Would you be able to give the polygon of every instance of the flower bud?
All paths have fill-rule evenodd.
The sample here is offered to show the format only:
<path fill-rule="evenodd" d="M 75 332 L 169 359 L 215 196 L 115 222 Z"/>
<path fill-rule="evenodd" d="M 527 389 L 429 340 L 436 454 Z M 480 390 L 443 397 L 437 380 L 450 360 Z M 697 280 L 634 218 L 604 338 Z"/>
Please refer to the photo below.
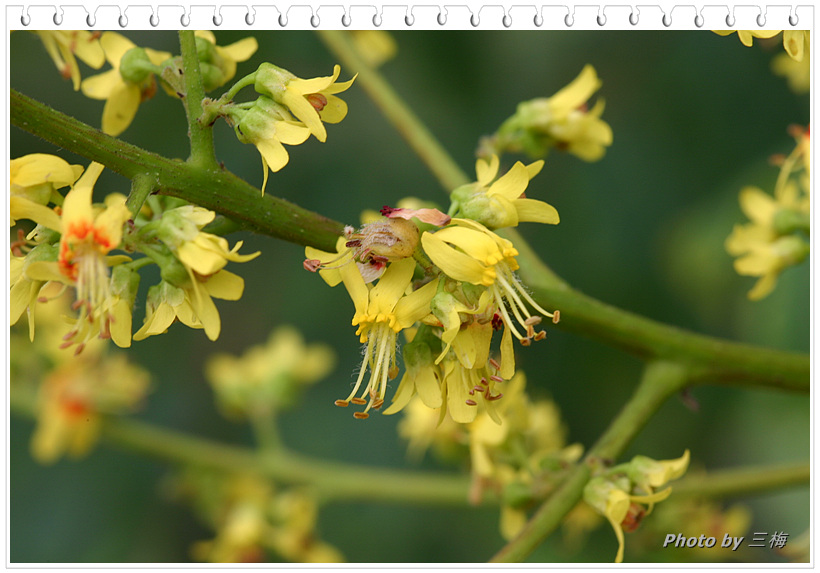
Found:
<path fill-rule="evenodd" d="M 153 73 L 146 68 L 146 66 L 152 67 L 153 65 L 148 55 L 144 49 L 139 47 L 134 47 L 127 51 L 122 57 L 119 70 L 120 74 L 125 81 L 132 84 L 138 84 L 142 82 Z"/>
<path fill-rule="evenodd" d="M 417 226 L 411 221 L 403 219 L 388 219 L 363 226 L 359 233 L 354 235 L 354 246 L 358 248 L 359 256 L 363 259 L 375 257 L 383 258 L 390 261 L 410 257 L 415 251 L 420 235 Z"/>
<path fill-rule="evenodd" d="M 296 79 L 295 75 L 288 71 L 266 62 L 264 62 L 259 67 L 256 73 L 256 78 L 254 88 L 257 92 L 265 96 L 278 100 L 285 91 L 287 85 L 291 80 Z"/>

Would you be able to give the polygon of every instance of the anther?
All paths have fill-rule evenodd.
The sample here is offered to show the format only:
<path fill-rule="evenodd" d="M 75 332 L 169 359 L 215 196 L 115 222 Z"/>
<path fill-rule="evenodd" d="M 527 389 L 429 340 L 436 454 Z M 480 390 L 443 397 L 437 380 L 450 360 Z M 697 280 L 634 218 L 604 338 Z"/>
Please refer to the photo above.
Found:
<path fill-rule="evenodd" d="M 480 382 L 483 386 L 487 386 L 488 384 L 486 378 L 482 377 L 480 381 Z"/>
<path fill-rule="evenodd" d="M 538 341 L 542 340 L 546 338 L 546 331 L 542 331 L 544 330 L 540 331 L 534 336 L 534 340 Z"/>
<path fill-rule="evenodd" d="M 364 412 L 354 412 L 353 414 L 354 418 L 359 419 L 365 419 L 369 418 L 369 414 Z"/>
<path fill-rule="evenodd" d="M 489 360 L 490 367 L 491 366 L 496 370 L 500 370 L 500 365 L 495 359 L 491 358 Z"/>
<path fill-rule="evenodd" d="M 349 403 L 348 401 L 339 399 L 334 402 L 335 405 L 341 407 L 346 407 L 350 404 Z"/>
<path fill-rule="evenodd" d="M 323 94 L 317 93 L 312 93 L 314 94 L 309 94 L 305 97 L 307 100 L 317 112 L 323 110 L 328 103 L 327 98 Z"/>
<path fill-rule="evenodd" d="M 85 344 L 84 343 L 80 343 L 77 347 L 74 353 L 75 356 L 79 355 L 84 349 L 85 348 Z"/>
<path fill-rule="evenodd" d="M 555 324 L 558 324 L 560 320 L 560 312 L 559 310 L 555 310 L 553 314 L 552 322 Z"/>
<path fill-rule="evenodd" d="M 500 399 L 503 395 L 504 394 L 500 393 L 495 395 L 489 396 L 487 398 L 488 401 L 492 401 Z"/>
<path fill-rule="evenodd" d="M 530 346 L 532 341 L 531 340 L 530 338 L 522 338 L 520 341 L 521 345 L 526 347 Z"/>
<path fill-rule="evenodd" d="M 504 382 L 504 379 L 499 376 L 495 375 L 493 375 L 490 377 L 493 381 L 501 383 Z"/>
<path fill-rule="evenodd" d="M 534 337 L 535 336 L 535 332 L 533 326 L 531 325 L 527 325 L 527 337 L 530 338 Z"/>
<path fill-rule="evenodd" d="M 355 397 L 350 400 L 350 402 L 356 405 L 364 405 L 368 402 L 366 400 L 360 397 Z"/>
<path fill-rule="evenodd" d="M 373 403 L 372 408 L 375 409 L 379 409 L 384 404 L 384 400 L 382 399 L 378 399 Z"/>
<path fill-rule="evenodd" d="M 321 268 L 322 262 L 317 259 L 306 259 L 303 263 L 304 269 L 313 272 L 317 272 Z"/>
<path fill-rule="evenodd" d="M 474 400 L 468 399 L 464 401 L 466 404 L 472 406 L 476 406 L 477 404 Z"/>
<path fill-rule="evenodd" d="M 524 324 L 528 326 L 540 324 L 542 320 L 541 316 L 535 315 L 537 316 L 532 316 L 528 318 L 524 321 Z"/>

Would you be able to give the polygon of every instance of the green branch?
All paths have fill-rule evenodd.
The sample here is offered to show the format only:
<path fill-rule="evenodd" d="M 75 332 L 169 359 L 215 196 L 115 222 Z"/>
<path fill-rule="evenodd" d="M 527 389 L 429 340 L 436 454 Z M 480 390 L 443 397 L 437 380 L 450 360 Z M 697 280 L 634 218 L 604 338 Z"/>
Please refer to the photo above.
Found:
<path fill-rule="evenodd" d="M 202 102 L 205 96 L 196 46 L 195 32 L 188 30 L 180 30 L 179 35 L 182 58 L 183 81 L 185 88 L 183 97 L 189 129 L 189 134 L 191 149 L 190 162 L 201 167 L 213 168 L 217 166 L 214 151 L 213 131 L 210 126 L 202 124 L 199 120 L 202 115 Z"/>
<path fill-rule="evenodd" d="M 453 189 L 470 181 L 463 172 L 427 128 L 413 113 L 400 97 L 378 72 L 364 62 L 350 42 L 348 32 L 323 30 L 317 33 L 329 49 L 343 61 L 346 67 L 358 73 L 357 82 L 364 89 L 442 184 L 448 192 Z"/>
<path fill-rule="evenodd" d="M 716 471 L 688 476 L 673 485 L 673 495 L 678 496 L 720 498 L 764 493 L 788 487 L 801 486 L 806 486 L 810 485 L 811 467 L 809 463 L 787 465 L 748 467 Z"/>
<path fill-rule="evenodd" d="M 268 194 L 262 196 L 259 190 L 231 173 L 216 167 L 208 167 L 166 158 L 122 141 L 15 91 L 11 90 L 11 123 L 30 133 L 101 164 L 130 179 L 147 176 L 156 181 L 156 187 L 161 193 L 178 197 L 226 216 L 240 224 L 244 229 L 303 245 L 309 245 L 329 251 L 335 250 L 336 239 L 344 232 L 342 224 Z"/>
<path fill-rule="evenodd" d="M 521 562 L 559 525 L 564 517 L 580 501 L 585 486 L 590 479 L 593 467 L 616 461 L 630 443 L 669 396 L 679 391 L 685 386 L 689 373 L 685 368 L 669 362 L 653 362 L 646 366 L 642 379 L 635 393 L 585 457 L 583 461 L 573 469 L 562 483 L 536 512 L 521 532 L 492 558 L 490 562 Z"/>
<path fill-rule="evenodd" d="M 119 448 L 174 464 L 189 465 L 231 473 L 242 472 L 255 472 L 285 484 L 310 484 L 325 501 L 338 500 L 396 504 L 421 504 L 459 506 L 468 506 L 469 477 L 459 475 L 449 475 L 374 468 L 319 460 L 280 448 L 263 454 L 251 449 L 229 445 L 196 437 L 132 419 L 111 417 L 105 420 L 102 430 L 103 440 Z M 10 394 L 10 408 L 12 412 L 30 418 L 35 418 L 35 401 L 18 390 Z"/>

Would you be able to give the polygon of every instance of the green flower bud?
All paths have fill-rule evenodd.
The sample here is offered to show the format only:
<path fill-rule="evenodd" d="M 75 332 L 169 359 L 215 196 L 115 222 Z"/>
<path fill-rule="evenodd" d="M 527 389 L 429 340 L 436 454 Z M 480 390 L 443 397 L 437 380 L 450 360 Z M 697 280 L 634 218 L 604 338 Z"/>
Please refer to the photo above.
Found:
<path fill-rule="evenodd" d="M 499 196 L 489 196 L 485 193 L 479 193 L 474 195 L 466 201 L 460 203 L 460 209 L 463 216 L 481 223 L 489 229 L 496 229 L 506 227 L 516 226 L 519 222 L 519 218 L 514 205 L 508 200 Z"/>
<path fill-rule="evenodd" d="M 286 120 L 289 115 L 286 109 L 269 97 L 260 96 L 249 110 L 237 109 L 231 113 L 235 121 L 238 119 L 234 127 L 237 137 L 241 143 L 253 143 L 266 138 L 270 131 L 273 122 Z"/>
<path fill-rule="evenodd" d="M 258 93 L 269 97 L 278 100 L 285 91 L 288 83 L 297 77 L 288 71 L 266 62 L 260 65 L 256 73 L 254 88 Z"/>
<path fill-rule="evenodd" d="M 133 306 L 136 297 L 140 281 L 140 274 L 127 265 L 117 265 L 113 267 L 111 277 L 111 291 L 113 295 L 117 296 L 126 301 Z"/>
<path fill-rule="evenodd" d="M 202 63 L 213 63 L 218 56 L 217 55 L 214 44 L 204 38 L 196 37 L 195 41 L 198 60 Z"/>
<path fill-rule="evenodd" d="M 139 84 L 145 80 L 153 73 L 150 69 L 154 67 L 144 48 L 136 47 L 127 51 L 122 57 L 119 70 L 120 74 L 125 81 L 132 84 Z"/>

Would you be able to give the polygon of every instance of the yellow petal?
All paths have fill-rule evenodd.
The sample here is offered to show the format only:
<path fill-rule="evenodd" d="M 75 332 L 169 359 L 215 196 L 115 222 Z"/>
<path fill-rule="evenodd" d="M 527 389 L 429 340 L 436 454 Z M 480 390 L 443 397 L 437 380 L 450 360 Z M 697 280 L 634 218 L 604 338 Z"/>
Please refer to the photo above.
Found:
<path fill-rule="evenodd" d="M 119 135 L 129 127 L 137 112 L 141 98 L 140 90 L 136 85 L 132 85 L 122 82 L 113 89 L 103 109 L 102 126 L 102 131 L 107 134 L 114 136 Z"/>
<path fill-rule="evenodd" d="M 235 62 L 243 62 L 249 59 L 258 49 L 258 41 L 253 37 L 246 37 L 230 45 L 223 47 L 217 47 L 217 50 L 223 58 L 227 58 Z"/>
<path fill-rule="evenodd" d="M 342 99 L 332 95 L 327 95 L 327 103 L 319 114 L 322 121 L 326 123 L 335 124 L 341 122 L 346 116 L 348 112 L 348 106 Z"/>
<path fill-rule="evenodd" d="M 774 199 L 760 189 L 755 187 L 744 187 L 739 194 L 739 200 L 741 208 L 750 220 L 762 225 L 770 226 L 778 207 Z"/>
<path fill-rule="evenodd" d="M 339 65 L 335 65 L 333 74 L 332 76 L 320 77 L 309 79 L 304 79 L 298 78 L 291 80 L 288 84 L 288 89 L 292 89 L 302 95 L 318 93 L 324 90 L 333 84 L 340 74 L 341 69 Z"/>
<path fill-rule="evenodd" d="M 309 137 L 311 132 L 308 128 L 300 124 L 284 121 L 277 121 L 275 124 L 275 138 L 287 145 L 298 145 L 304 143 Z"/>
<path fill-rule="evenodd" d="M 394 328 L 398 328 L 402 329 L 407 328 L 430 313 L 430 302 L 437 291 L 439 279 L 436 279 L 427 284 L 408 295 L 401 298 L 395 307 L 396 325 Z"/>
<path fill-rule="evenodd" d="M 117 69 L 113 69 L 88 78 L 82 81 L 81 86 L 81 90 L 85 96 L 93 99 L 104 100 L 108 99 L 112 92 L 124 83 Z"/>
<path fill-rule="evenodd" d="M 382 277 L 370 292 L 368 311 L 370 315 L 390 314 L 410 284 L 415 268 L 415 260 L 411 258 L 406 258 L 394 262 L 389 265 Z"/>
<path fill-rule="evenodd" d="M 510 380 L 515 373 L 515 367 L 514 348 L 512 340 L 512 333 L 510 327 L 505 327 L 500 348 L 501 358 L 499 375 L 506 380 Z"/>
<path fill-rule="evenodd" d="M 339 268 L 339 272 L 350 297 L 353 302 L 357 315 L 363 314 L 367 314 L 368 310 L 369 290 L 356 265 L 346 264 Z"/>
<path fill-rule="evenodd" d="M 591 65 L 587 64 L 573 81 L 565 87 L 560 90 L 549 99 L 551 109 L 557 120 L 564 117 L 571 111 L 578 108 L 588 100 L 596 90 L 600 88 L 601 82 L 598 78 L 595 70 Z"/>
<path fill-rule="evenodd" d="M 477 159 L 476 166 L 477 182 L 484 187 L 488 186 L 496 177 L 499 167 L 500 161 L 497 155 L 493 154 L 488 161 L 484 159 Z"/>
<path fill-rule="evenodd" d="M 134 43 L 124 36 L 115 32 L 104 32 L 100 39 L 100 43 L 105 53 L 106 58 L 111 65 L 118 71 L 120 62 L 125 53 L 131 49 L 137 47 Z"/>
<path fill-rule="evenodd" d="M 63 159 L 54 155 L 35 153 L 10 160 L 10 181 L 12 185 L 19 185 L 23 187 L 38 185 L 45 182 L 51 182 L 56 189 L 72 184 L 76 179 L 74 167 Z"/>
<path fill-rule="evenodd" d="M 10 196 L 10 215 L 14 220 L 23 219 L 28 219 L 53 230 L 60 231 L 61 227 L 61 222 L 60 218 L 53 209 L 39 204 L 24 197 L 14 196 Z"/>
<path fill-rule="evenodd" d="M 224 300 L 239 300 L 243 294 L 244 288 L 244 280 L 239 276 L 226 270 L 222 270 L 208 278 L 204 284 L 204 288 L 210 296 Z"/>
<path fill-rule="evenodd" d="M 138 341 L 145 339 L 149 336 L 164 333 L 173 322 L 176 317 L 175 310 L 168 304 L 162 301 L 150 316 L 146 317 L 144 324 L 133 336 L 133 340 Z"/>
<path fill-rule="evenodd" d="M 519 161 L 503 176 L 490 186 L 487 192 L 488 195 L 499 195 L 510 200 L 517 199 L 526 189 L 530 180 L 529 173 L 526 167 Z"/>
<path fill-rule="evenodd" d="M 327 135 L 325 128 L 316 109 L 299 93 L 288 89 L 281 95 L 282 103 L 287 106 L 294 115 L 307 126 L 311 133 L 321 142 L 325 142 Z"/>
<path fill-rule="evenodd" d="M 557 210 L 551 205 L 542 201 L 526 198 L 513 200 L 513 204 L 516 210 L 520 222 L 536 222 L 550 224 L 557 224 L 561 221 Z"/>
<path fill-rule="evenodd" d="M 421 241 L 425 252 L 432 262 L 451 278 L 477 285 L 483 284 L 487 286 L 493 284 L 495 277 L 494 271 L 477 261 L 472 257 L 455 249 L 437 237 L 434 233 L 424 232 Z"/>
<path fill-rule="evenodd" d="M 283 168 L 289 162 L 289 154 L 282 144 L 275 138 L 258 142 L 256 146 L 263 159 L 264 165 L 265 180 L 263 185 L 264 190 L 267 179 L 268 167 L 271 171 L 276 172 Z"/>

